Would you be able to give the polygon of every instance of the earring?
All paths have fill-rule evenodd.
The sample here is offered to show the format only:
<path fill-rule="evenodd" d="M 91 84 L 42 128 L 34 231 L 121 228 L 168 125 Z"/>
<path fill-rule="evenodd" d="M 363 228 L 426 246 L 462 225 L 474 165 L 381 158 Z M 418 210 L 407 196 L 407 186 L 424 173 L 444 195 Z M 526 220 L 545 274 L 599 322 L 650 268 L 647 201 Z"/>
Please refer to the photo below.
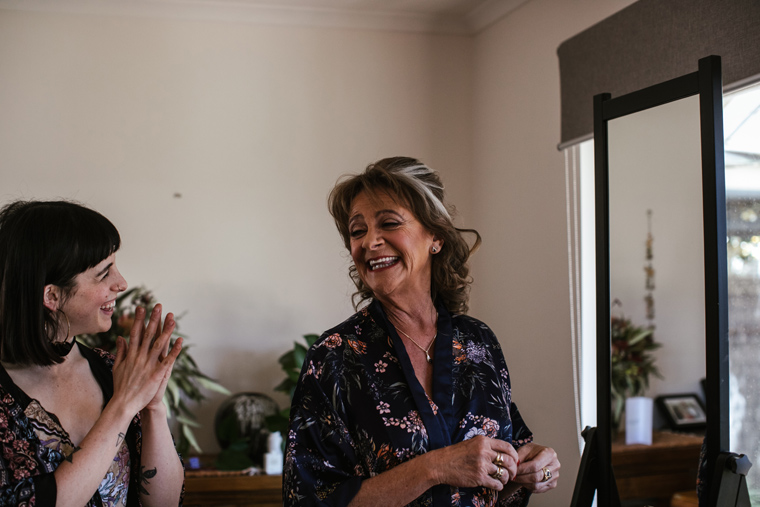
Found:
<path fill-rule="evenodd" d="M 59 309 L 58 311 L 63 314 L 66 319 L 67 323 L 67 334 L 66 339 L 62 342 L 51 342 L 51 347 L 59 356 L 64 357 L 68 355 L 71 351 L 76 341 L 75 339 L 69 342 L 68 339 L 70 332 L 70 322 L 67 316 L 63 311 Z"/>
<path fill-rule="evenodd" d="M 70 323 L 69 319 L 65 313 L 65 312 L 59 309 L 58 311 L 65 317 L 67 324 L 67 333 L 66 337 L 64 341 L 67 341 L 69 337 L 70 331 Z"/>
<path fill-rule="evenodd" d="M 433 254 L 437 253 L 438 250 L 437 247 L 433 246 L 431 250 Z"/>
<path fill-rule="evenodd" d="M 63 310 L 58 309 L 57 311 L 61 313 L 65 317 L 67 324 L 67 334 L 65 339 L 64 342 L 67 341 L 70 334 L 70 322 L 68 317 Z M 46 321 L 43 326 L 45 332 L 47 335 L 48 330 L 47 323 Z"/>

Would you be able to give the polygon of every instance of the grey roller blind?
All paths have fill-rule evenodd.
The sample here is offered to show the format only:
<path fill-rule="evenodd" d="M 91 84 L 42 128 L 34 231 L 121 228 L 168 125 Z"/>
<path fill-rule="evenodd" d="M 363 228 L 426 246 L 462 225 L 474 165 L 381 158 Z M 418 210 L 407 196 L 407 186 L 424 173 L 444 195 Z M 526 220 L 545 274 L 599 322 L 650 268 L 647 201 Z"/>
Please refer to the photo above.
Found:
<path fill-rule="evenodd" d="M 593 131 L 593 96 L 607 91 L 614 97 L 696 71 L 698 59 L 711 55 L 721 56 L 724 87 L 735 87 L 760 75 L 760 0 L 640 0 L 561 44 L 558 49 L 561 83 L 561 143 L 566 144 L 589 136 Z"/>

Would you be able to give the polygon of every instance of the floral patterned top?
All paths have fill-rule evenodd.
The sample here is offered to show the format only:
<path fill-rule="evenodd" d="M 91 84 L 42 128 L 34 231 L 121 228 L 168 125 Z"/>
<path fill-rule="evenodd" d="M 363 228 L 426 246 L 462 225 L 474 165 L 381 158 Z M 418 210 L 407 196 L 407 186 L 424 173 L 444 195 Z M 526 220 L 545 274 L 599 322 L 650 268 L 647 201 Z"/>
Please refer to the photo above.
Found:
<path fill-rule="evenodd" d="M 500 345 L 492 331 L 482 322 L 464 315 L 450 315 L 443 305 L 438 305 L 438 333 L 435 345 L 432 400 L 417 379 L 403 343 L 378 302 L 374 301 L 340 325 L 324 333 L 307 354 L 291 407 L 290 427 L 287 437 L 283 484 L 283 498 L 286 506 L 346 506 L 359 490 L 362 482 L 418 455 L 481 435 L 504 440 L 519 448 L 533 438 L 512 400 L 509 375 Z M 460 488 L 438 484 L 408 505 L 413 506 L 519 506 L 527 504 L 529 494 L 523 488 L 499 504 L 498 491 L 483 488 Z"/>
<path fill-rule="evenodd" d="M 75 449 L 69 437 L 54 415 L 47 412 L 16 385 L 5 370 L 0 365 L 0 505 L 25 507 L 55 505 L 57 490 L 53 473 L 57 467 Z M 125 439 L 111 466 L 98 489 L 85 507 L 140 507 L 139 492 L 141 436 L 140 418 L 138 413 L 130 425 Z M 113 356 L 102 350 L 88 348 L 78 343 L 81 354 L 88 360 L 92 373 L 104 393 L 104 404 L 113 396 L 113 380 L 112 376 Z"/>

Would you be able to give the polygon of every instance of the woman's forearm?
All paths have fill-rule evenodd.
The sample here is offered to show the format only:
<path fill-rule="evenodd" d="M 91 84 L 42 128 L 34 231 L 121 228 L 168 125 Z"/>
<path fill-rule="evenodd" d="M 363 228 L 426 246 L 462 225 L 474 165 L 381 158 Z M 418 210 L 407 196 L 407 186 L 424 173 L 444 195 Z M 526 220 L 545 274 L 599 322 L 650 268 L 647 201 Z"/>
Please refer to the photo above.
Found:
<path fill-rule="evenodd" d="M 142 506 L 147 507 L 168 507 L 178 505 L 184 480 L 184 470 L 174 447 L 172 437 L 168 426 L 165 407 L 161 403 L 157 408 L 151 409 L 146 408 L 141 413 L 142 438 L 141 469 L 139 480 Z"/>
<path fill-rule="evenodd" d="M 432 487 L 438 484 L 434 472 L 434 459 L 433 453 L 426 453 L 403 463 L 374 477 L 364 480 L 359 491 L 350 503 L 348 507 L 370 507 L 375 506 L 382 507 L 403 506 L 411 502 Z"/>
<path fill-rule="evenodd" d="M 54 473 L 56 484 L 57 496 L 56 507 L 80 507 L 88 502 L 97 490 L 120 447 L 130 422 L 134 415 L 129 413 L 124 407 L 114 403 L 109 403 L 104 409 L 100 417 L 82 441 L 64 460 L 58 467 Z"/>

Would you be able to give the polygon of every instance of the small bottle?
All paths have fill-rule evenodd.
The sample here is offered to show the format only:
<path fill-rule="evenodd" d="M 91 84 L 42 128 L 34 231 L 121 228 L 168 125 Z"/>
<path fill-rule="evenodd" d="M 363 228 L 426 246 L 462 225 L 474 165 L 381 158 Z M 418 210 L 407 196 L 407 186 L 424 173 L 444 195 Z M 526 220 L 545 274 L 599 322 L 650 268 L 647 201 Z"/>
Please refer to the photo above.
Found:
<path fill-rule="evenodd" d="M 269 434 L 268 441 L 268 451 L 264 457 L 264 469 L 266 474 L 271 475 L 281 474 L 283 470 L 283 455 L 281 446 L 282 444 L 282 436 L 280 432 L 274 432 Z"/>

